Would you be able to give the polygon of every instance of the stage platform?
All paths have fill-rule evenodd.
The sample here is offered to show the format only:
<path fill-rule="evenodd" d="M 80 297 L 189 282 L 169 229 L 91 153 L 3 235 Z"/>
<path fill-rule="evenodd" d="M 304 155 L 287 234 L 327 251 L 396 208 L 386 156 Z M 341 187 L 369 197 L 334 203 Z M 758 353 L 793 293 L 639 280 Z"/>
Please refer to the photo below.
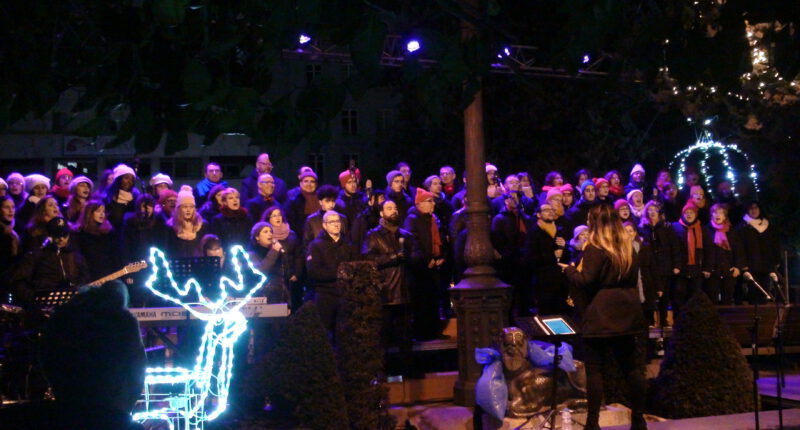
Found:
<path fill-rule="evenodd" d="M 785 375 L 785 387 L 782 387 L 782 403 L 784 408 L 800 408 L 800 375 L 797 374 Z M 763 404 L 767 407 L 773 407 L 777 408 L 777 389 L 775 376 L 760 377 L 758 381 L 759 392 L 761 396 Z"/>
<path fill-rule="evenodd" d="M 648 422 L 648 430 L 746 430 L 755 429 L 754 413 L 749 413 L 740 414 L 673 420 L 658 422 Z M 800 430 L 800 409 L 788 409 L 783 411 L 784 430 Z M 778 429 L 778 411 L 767 411 L 760 414 L 760 426 L 761 430 Z M 628 430 L 630 425 L 602 427 L 606 430 Z"/>

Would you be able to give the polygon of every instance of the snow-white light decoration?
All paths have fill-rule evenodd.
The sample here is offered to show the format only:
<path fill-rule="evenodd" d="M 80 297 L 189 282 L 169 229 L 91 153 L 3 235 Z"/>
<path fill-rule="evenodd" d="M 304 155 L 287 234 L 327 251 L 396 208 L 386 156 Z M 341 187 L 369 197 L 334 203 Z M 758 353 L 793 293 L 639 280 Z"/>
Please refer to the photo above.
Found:
<path fill-rule="evenodd" d="M 700 160 L 700 168 L 706 189 L 713 194 L 711 187 L 713 175 L 709 172 L 709 158 L 714 153 L 720 155 L 725 172 L 724 179 L 730 182 L 734 196 L 739 197 L 736 186 L 738 179 L 735 169 L 730 158 L 730 153 L 735 153 L 743 157 L 748 167 L 747 177 L 753 184 L 755 193 L 759 194 L 758 175 L 748 155 L 735 144 L 725 144 L 714 140 L 709 131 L 705 129 L 696 143 L 676 154 L 670 164 L 670 171 L 675 171 L 674 167 L 677 162 L 677 176 L 678 188 L 683 188 L 687 159 L 695 152 L 700 152 L 703 156 Z M 708 124 L 709 119 L 703 123 Z"/>
<path fill-rule="evenodd" d="M 203 423 L 214 419 L 226 410 L 233 365 L 233 348 L 236 341 L 247 329 L 247 321 L 241 309 L 266 282 L 267 277 L 255 267 L 241 245 L 235 245 L 230 252 L 232 265 L 236 275 L 236 281 L 222 275 L 219 281 L 219 298 L 212 301 L 203 292 L 199 282 L 194 278 L 187 280 L 183 286 L 179 286 L 174 277 L 164 253 L 156 248 L 150 248 L 150 260 L 152 272 L 145 285 L 155 295 L 183 307 L 194 317 L 206 323 L 194 368 L 146 368 L 145 389 L 145 411 L 134 414 L 133 419 L 138 420 L 179 416 L 192 428 L 202 427 Z M 184 384 L 183 395 L 180 401 L 170 401 L 170 407 L 151 409 L 150 387 L 158 384 Z M 251 287 L 245 286 L 243 266 L 253 274 L 257 280 Z M 169 287 L 164 291 L 157 288 L 160 280 L 166 280 Z M 233 292 L 245 293 L 239 297 L 231 296 Z M 207 311 L 198 310 L 197 305 L 205 307 Z M 207 402 L 212 409 L 206 411 Z"/>

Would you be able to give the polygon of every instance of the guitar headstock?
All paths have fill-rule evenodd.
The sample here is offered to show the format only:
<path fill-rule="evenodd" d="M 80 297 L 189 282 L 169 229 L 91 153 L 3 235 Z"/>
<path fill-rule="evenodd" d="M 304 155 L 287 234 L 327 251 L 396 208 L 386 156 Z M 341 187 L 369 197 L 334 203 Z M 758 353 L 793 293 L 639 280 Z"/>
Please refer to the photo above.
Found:
<path fill-rule="evenodd" d="M 147 261 L 141 260 L 140 261 L 132 263 L 126 265 L 124 269 L 126 274 L 127 273 L 134 273 L 144 269 L 148 267 Z"/>

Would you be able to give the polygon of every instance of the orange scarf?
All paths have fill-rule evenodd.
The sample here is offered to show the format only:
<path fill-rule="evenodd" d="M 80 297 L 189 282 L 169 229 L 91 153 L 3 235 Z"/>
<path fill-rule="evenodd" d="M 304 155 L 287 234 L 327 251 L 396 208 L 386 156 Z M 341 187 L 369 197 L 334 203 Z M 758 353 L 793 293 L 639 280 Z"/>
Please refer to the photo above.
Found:
<path fill-rule="evenodd" d="M 545 231 L 551 238 L 555 238 L 557 228 L 554 222 L 549 223 L 543 222 L 540 218 L 537 222 L 537 224 L 541 230 Z"/>
<path fill-rule="evenodd" d="M 432 246 L 432 255 L 437 258 L 439 258 L 441 254 L 441 250 L 442 242 L 439 232 L 438 224 L 435 215 L 431 214 L 431 224 Z"/>
<path fill-rule="evenodd" d="M 682 217 L 679 222 L 682 225 L 687 228 L 688 256 L 688 265 L 693 265 L 697 264 L 696 259 L 696 249 L 703 249 L 703 243 L 702 228 L 698 220 L 689 226 Z"/>

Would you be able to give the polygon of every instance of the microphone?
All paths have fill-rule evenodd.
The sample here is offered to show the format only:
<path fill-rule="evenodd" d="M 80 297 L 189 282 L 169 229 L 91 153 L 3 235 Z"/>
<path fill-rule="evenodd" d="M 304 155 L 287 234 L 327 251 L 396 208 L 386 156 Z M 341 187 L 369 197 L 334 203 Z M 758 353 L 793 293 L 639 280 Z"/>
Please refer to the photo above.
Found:
<path fill-rule="evenodd" d="M 280 253 L 285 254 L 285 250 L 282 246 L 279 251 Z M 275 240 L 274 239 L 273 244 L 275 243 L 279 243 L 279 242 Z"/>
<path fill-rule="evenodd" d="M 745 272 L 743 276 L 745 280 L 749 282 L 758 288 L 766 298 L 768 300 L 772 300 L 772 296 L 757 282 L 749 272 Z"/>

